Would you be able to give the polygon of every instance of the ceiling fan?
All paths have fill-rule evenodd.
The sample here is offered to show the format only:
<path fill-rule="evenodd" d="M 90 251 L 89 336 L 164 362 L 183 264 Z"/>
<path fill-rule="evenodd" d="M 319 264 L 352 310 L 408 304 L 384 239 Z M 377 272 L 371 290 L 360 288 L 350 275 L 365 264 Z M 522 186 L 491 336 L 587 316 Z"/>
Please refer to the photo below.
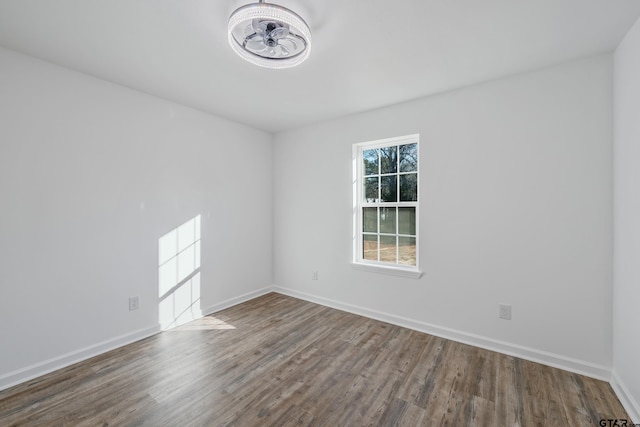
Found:
<path fill-rule="evenodd" d="M 269 68 L 289 68 L 300 64 L 308 58 L 311 46 L 311 33 L 308 25 L 301 17 L 287 8 L 260 0 L 259 3 L 248 4 L 237 9 L 230 16 L 228 28 L 229 42 L 233 50 L 242 58 L 256 65 Z"/>

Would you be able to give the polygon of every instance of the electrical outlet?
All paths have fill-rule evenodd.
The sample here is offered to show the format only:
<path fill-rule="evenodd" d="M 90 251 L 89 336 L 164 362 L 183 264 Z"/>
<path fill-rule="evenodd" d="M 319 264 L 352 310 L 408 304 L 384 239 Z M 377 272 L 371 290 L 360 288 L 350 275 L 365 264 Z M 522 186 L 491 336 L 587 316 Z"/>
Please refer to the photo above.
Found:
<path fill-rule="evenodd" d="M 312 274 L 312 280 L 318 280 L 318 271 L 313 271 Z"/>
<path fill-rule="evenodd" d="M 129 311 L 131 311 L 138 310 L 139 306 L 139 297 L 137 296 L 133 297 L 130 297 L 129 300 Z"/>
<path fill-rule="evenodd" d="M 500 304 L 499 307 L 499 318 L 507 320 L 511 320 L 511 305 Z"/>

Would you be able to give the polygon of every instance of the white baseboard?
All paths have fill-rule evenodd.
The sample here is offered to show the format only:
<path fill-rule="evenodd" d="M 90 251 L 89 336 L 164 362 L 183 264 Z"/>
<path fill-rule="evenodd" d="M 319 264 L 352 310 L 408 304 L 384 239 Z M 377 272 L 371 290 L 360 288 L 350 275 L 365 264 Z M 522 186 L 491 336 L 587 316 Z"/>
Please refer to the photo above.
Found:
<path fill-rule="evenodd" d="M 350 304 L 344 303 L 282 287 L 272 287 L 273 291 L 326 306 L 404 327 L 454 341 L 517 357 L 605 381 L 610 381 L 611 368 L 576 359 L 485 337 L 453 329 L 430 324 L 419 321 Z"/>
<path fill-rule="evenodd" d="M 270 286 L 235 297 L 202 309 L 203 316 L 209 315 L 225 309 L 253 299 L 271 292 L 274 292 L 275 288 Z"/>
<path fill-rule="evenodd" d="M 126 334 L 65 354 L 0 376 L 0 391 L 8 388 L 63 368 L 120 347 L 148 337 L 160 332 L 160 325 L 156 325 Z"/>
<path fill-rule="evenodd" d="M 614 368 L 612 372 L 610 384 L 627 412 L 632 419 L 633 423 L 640 424 L 640 402 L 636 401 L 633 397 L 624 383 L 619 376 Z"/>

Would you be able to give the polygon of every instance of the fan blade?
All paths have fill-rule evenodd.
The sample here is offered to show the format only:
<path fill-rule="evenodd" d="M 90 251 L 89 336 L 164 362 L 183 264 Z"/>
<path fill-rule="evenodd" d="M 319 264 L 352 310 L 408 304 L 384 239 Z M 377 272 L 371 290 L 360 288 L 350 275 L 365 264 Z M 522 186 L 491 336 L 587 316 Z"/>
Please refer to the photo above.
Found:
<path fill-rule="evenodd" d="M 288 28 L 283 27 L 279 27 L 270 32 L 270 36 L 275 39 L 283 39 L 283 38 L 288 36 L 289 32 Z"/>
<path fill-rule="evenodd" d="M 264 35 L 266 31 L 267 24 L 268 23 L 264 21 L 260 21 L 259 19 L 253 19 L 251 25 L 254 31 L 260 35 Z"/>
<path fill-rule="evenodd" d="M 256 39 L 252 40 L 248 40 L 245 45 L 248 50 L 255 51 L 263 50 L 265 47 L 264 43 L 263 43 L 262 39 Z"/>
<path fill-rule="evenodd" d="M 281 44 L 280 47 L 281 52 L 282 56 L 288 56 L 290 52 L 289 51 L 285 46 Z"/>
<path fill-rule="evenodd" d="M 288 46 L 288 50 L 291 51 L 296 52 L 298 49 L 298 44 L 291 38 L 287 38 L 279 41 L 280 46 Z"/>

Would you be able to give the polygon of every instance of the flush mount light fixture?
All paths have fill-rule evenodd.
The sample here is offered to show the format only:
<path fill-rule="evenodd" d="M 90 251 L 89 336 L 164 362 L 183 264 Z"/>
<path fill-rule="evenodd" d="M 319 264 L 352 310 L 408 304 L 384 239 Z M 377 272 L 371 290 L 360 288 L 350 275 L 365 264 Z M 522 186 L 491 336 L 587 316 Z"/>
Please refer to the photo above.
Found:
<path fill-rule="evenodd" d="M 260 0 L 259 3 L 253 3 L 240 7 L 232 13 L 229 20 L 228 29 L 229 42 L 233 50 L 242 58 L 256 65 L 269 68 L 289 68 L 300 64 L 309 56 L 311 44 L 311 35 L 309 27 L 301 17 L 287 8 Z"/>

